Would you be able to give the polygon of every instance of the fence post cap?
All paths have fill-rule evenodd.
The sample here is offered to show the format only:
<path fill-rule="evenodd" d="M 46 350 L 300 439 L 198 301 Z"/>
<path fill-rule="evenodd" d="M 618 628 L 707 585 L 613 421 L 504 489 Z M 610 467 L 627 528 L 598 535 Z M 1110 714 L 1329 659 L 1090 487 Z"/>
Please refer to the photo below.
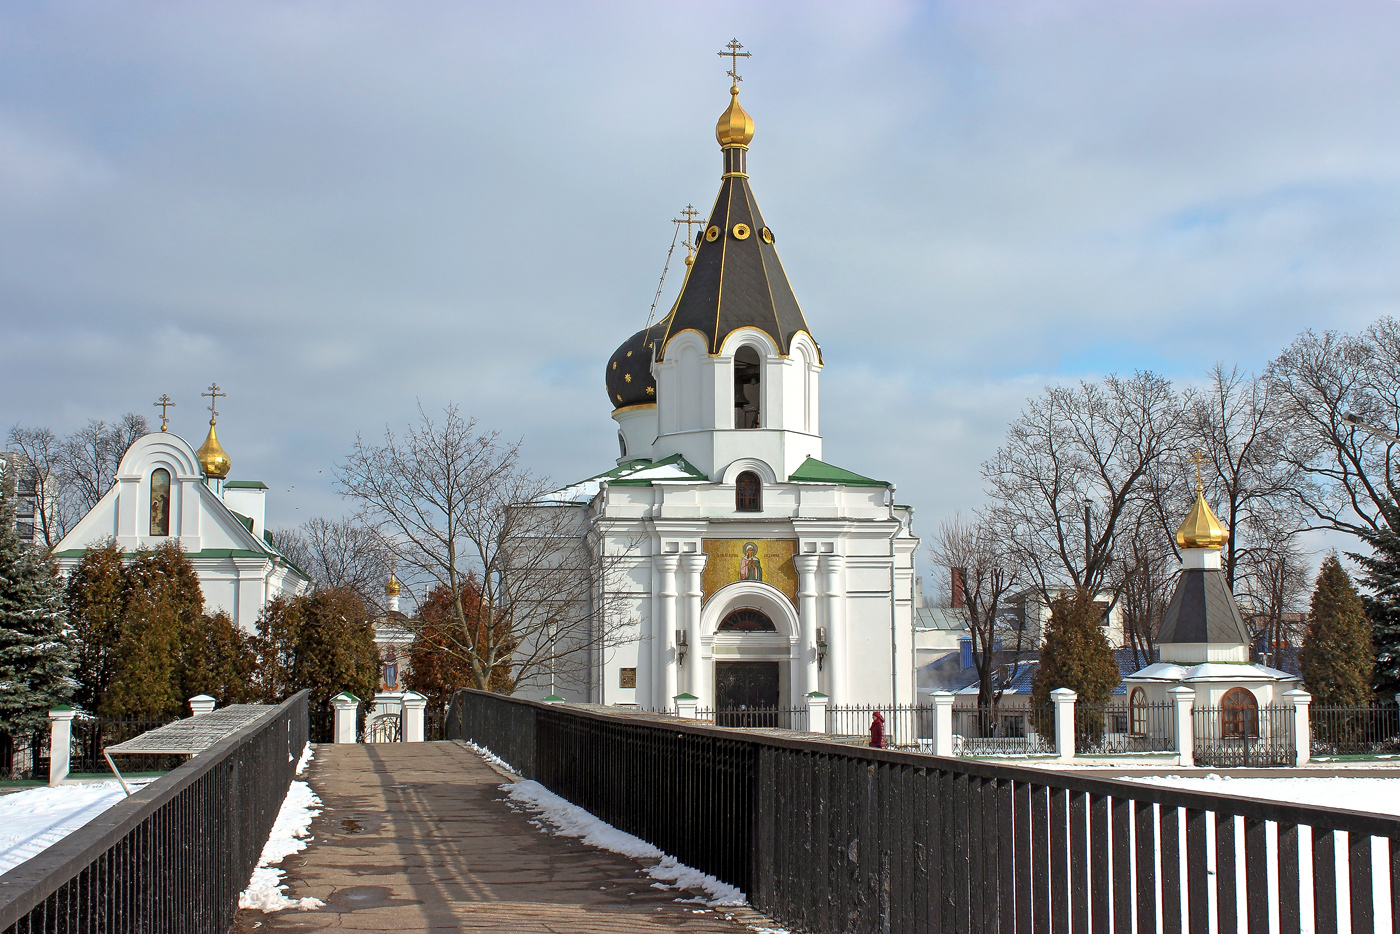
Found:
<path fill-rule="evenodd" d="M 818 691 L 812 691 L 805 695 L 809 700 L 818 701 L 816 700 L 824 701 L 829 699 L 829 695 Z"/>
<path fill-rule="evenodd" d="M 698 696 L 685 692 L 674 696 L 673 700 L 680 701 L 694 701 L 699 699 Z"/>
<path fill-rule="evenodd" d="M 48 713 L 48 718 L 52 721 L 70 721 L 75 718 L 77 712 L 70 706 L 66 705 L 61 705 L 51 709 Z"/>
<path fill-rule="evenodd" d="M 346 706 L 360 703 L 360 699 L 347 691 L 339 694 L 331 698 L 331 703 L 340 706 Z"/>
<path fill-rule="evenodd" d="M 954 703 L 956 699 L 954 693 L 947 691 L 934 691 L 929 694 L 935 704 L 942 705 Z"/>
<path fill-rule="evenodd" d="M 406 692 L 402 695 L 402 704 L 409 706 L 426 706 L 427 700 L 426 696 L 410 690 Z"/>
<path fill-rule="evenodd" d="M 1309 705 L 1312 699 L 1312 695 L 1306 691 L 1301 689 L 1294 689 L 1283 693 L 1283 697 L 1289 700 L 1295 706 L 1302 706 Z"/>
<path fill-rule="evenodd" d="M 1067 702 L 1077 699 L 1077 693 L 1071 689 L 1062 687 L 1051 691 L 1050 694 L 1053 699 L 1059 702 Z"/>
<path fill-rule="evenodd" d="M 551 694 L 543 698 L 542 702 L 549 704 L 564 702 L 564 698 L 555 694 Z"/>
<path fill-rule="evenodd" d="M 1182 685 L 1167 689 L 1168 694 L 1182 699 L 1188 695 L 1194 697 L 1195 693 L 1195 689 Z"/>
<path fill-rule="evenodd" d="M 191 701 L 212 701 L 216 699 L 207 694 L 199 694 L 190 698 Z"/>

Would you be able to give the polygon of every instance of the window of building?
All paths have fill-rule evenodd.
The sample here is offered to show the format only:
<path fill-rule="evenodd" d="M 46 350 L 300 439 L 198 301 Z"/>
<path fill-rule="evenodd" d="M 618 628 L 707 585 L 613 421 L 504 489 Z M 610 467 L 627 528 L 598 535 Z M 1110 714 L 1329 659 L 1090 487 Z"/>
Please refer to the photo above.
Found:
<path fill-rule="evenodd" d="M 718 631 L 745 632 L 775 632 L 776 628 L 769 617 L 757 609 L 746 608 L 733 611 L 725 617 L 718 627 Z"/>
<path fill-rule="evenodd" d="M 152 472 L 150 483 L 150 536 L 168 536 L 170 525 L 170 506 L 171 476 L 169 472 L 161 467 Z"/>
<path fill-rule="evenodd" d="M 1135 736 L 1145 736 L 1147 731 L 1147 716 L 1145 691 L 1139 687 L 1134 687 L 1129 696 L 1129 732 Z"/>
<path fill-rule="evenodd" d="M 761 362 L 758 354 L 752 347 L 744 346 L 737 351 L 734 358 L 734 403 L 735 409 L 734 428 L 739 429 L 755 429 L 761 427 Z"/>
<path fill-rule="evenodd" d="M 761 482 L 757 474 L 751 471 L 743 471 L 736 479 L 736 511 L 747 512 L 761 512 Z"/>
<path fill-rule="evenodd" d="M 1242 738 L 1258 736 L 1258 707 L 1257 700 L 1251 692 L 1242 688 L 1234 688 L 1226 693 L 1221 701 L 1222 736 Z"/>

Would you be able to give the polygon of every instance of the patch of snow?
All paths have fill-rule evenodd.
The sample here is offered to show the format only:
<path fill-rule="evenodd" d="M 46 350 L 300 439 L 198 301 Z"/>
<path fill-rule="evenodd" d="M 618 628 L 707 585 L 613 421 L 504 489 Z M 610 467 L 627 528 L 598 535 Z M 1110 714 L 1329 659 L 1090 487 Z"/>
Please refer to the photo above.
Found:
<path fill-rule="evenodd" d="M 508 763 L 493 753 L 486 747 L 480 746 L 468 741 L 464 744 L 474 753 L 489 763 L 494 765 L 506 771 L 518 774 L 514 768 Z"/>
<path fill-rule="evenodd" d="M 535 781 L 525 780 L 500 786 L 514 805 L 534 811 L 556 834 L 579 838 L 586 844 L 640 860 L 657 860 L 646 871 L 657 888 L 679 888 L 705 892 L 703 903 L 712 907 L 745 905 L 747 899 L 741 890 L 680 862 L 645 840 L 619 830 L 587 811 L 556 795 Z"/>
<path fill-rule="evenodd" d="M 306 767 L 314 757 L 314 752 L 309 741 L 305 745 L 295 770 L 295 774 L 299 775 L 303 774 Z"/>
<path fill-rule="evenodd" d="M 1348 809 L 1370 813 L 1400 816 L 1400 773 L 1394 778 L 1300 777 L 1274 778 L 1233 777 L 1209 773 L 1199 777 L 1122 775 L 1123 780 L 1152 784 L 1192 791 L 1202 791 L 1275 801 Z"/>
<path fill-rule="evenodd" d="M 118 781 L 77 782 L 48 787 L 37 787 L 0 796 L 0 853 L 0 873 L 6 872 L 36 855 L 87 823 L 101 813 L 126 797 Z M 149 783 L 152 779 L 135 779 L 128 782 L 134 789 Z"/>
<path fill-rule="evenodd" d="M 312 820 L 320 811 L 321 801 L 305 782 L 293 780 L 247 887 L 239 898 L 239 908 L 273 912 L 291 908 L 308 909 L 322 907 L 325 903 L 313 897 L 291 899 L 286 896 L 282 880 L 285 872 L 275 866 L 285 858 L 305 849 L 311 837 L 309 831 Z M 302 765 L 310 759 L 309 744 L 302 757 Z"/>

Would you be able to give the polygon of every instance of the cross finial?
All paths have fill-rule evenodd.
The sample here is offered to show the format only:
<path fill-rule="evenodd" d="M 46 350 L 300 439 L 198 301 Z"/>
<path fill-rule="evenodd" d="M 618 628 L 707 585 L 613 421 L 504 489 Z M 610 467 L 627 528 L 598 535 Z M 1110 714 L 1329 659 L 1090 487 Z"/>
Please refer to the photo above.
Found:
<path fill-rule="evenodd" d="M 1198 495 L 1203 494 L 1202 465 L 1207 459 L 1206 455 L 1202 450 L 1196 449 L 1189 458 L 1195 463 L 1196 473 L 1196 491 Z"/>
<path fill-rule="evenodd" d="M 752 56 L 750 52 L 742 51 L 743 47 L 735 37 L 726 46 L 726 50 L 716 53 L 721 57 L 731 57 L 731 68 L 727 73 L 732 79 L 736 87 L 742 79 L 737 70 L 737 61 L 739 57 L 747 58 Z"/>
<path fill-rule="evenodd" d="M 217 398 L 222 397 L 226 397 L 227 393 L 221 391 L 216 382 L 211 384 L 210 388 L 201 394 L 202 397 L 208 397 L 212 399 L 209 408 L 211 415 L 211 424 L 217 417 L 218 413 L 216 409 L 217 402 Z"/>
<path fill-rule="evenodd" d="M 161 431 L 164 432 L 168 430 L 168 408 L 176 405 L 167 394 L 163 394 L 153 405 L 161 409 Z"/>
<path fill-rule="evenodd" d="M 691 204 L 687 204 L 686 208 L 679 213 L 683 216 L 672 219 L 676 225 L 685 224 L 687 231 L 687 248 L 689 252 L 693 252 L 695 239 L 691 235 L 692 226 L 703 226 L 703 222 L 700 218 L 699 212 Z"/>

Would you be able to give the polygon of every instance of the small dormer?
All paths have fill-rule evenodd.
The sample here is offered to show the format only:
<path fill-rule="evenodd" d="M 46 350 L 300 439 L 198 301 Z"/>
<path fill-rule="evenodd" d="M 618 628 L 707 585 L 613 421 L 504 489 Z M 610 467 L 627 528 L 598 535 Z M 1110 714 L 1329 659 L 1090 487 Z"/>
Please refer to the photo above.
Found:
<path fill-rule="evenodd" d="M 252 522 L 251 531 L 261 538 L 265 532 L 266 498 L 267 485 L 261 481 L 253 480 L 224 481 L 222 499 L 229 509 Z"/>

